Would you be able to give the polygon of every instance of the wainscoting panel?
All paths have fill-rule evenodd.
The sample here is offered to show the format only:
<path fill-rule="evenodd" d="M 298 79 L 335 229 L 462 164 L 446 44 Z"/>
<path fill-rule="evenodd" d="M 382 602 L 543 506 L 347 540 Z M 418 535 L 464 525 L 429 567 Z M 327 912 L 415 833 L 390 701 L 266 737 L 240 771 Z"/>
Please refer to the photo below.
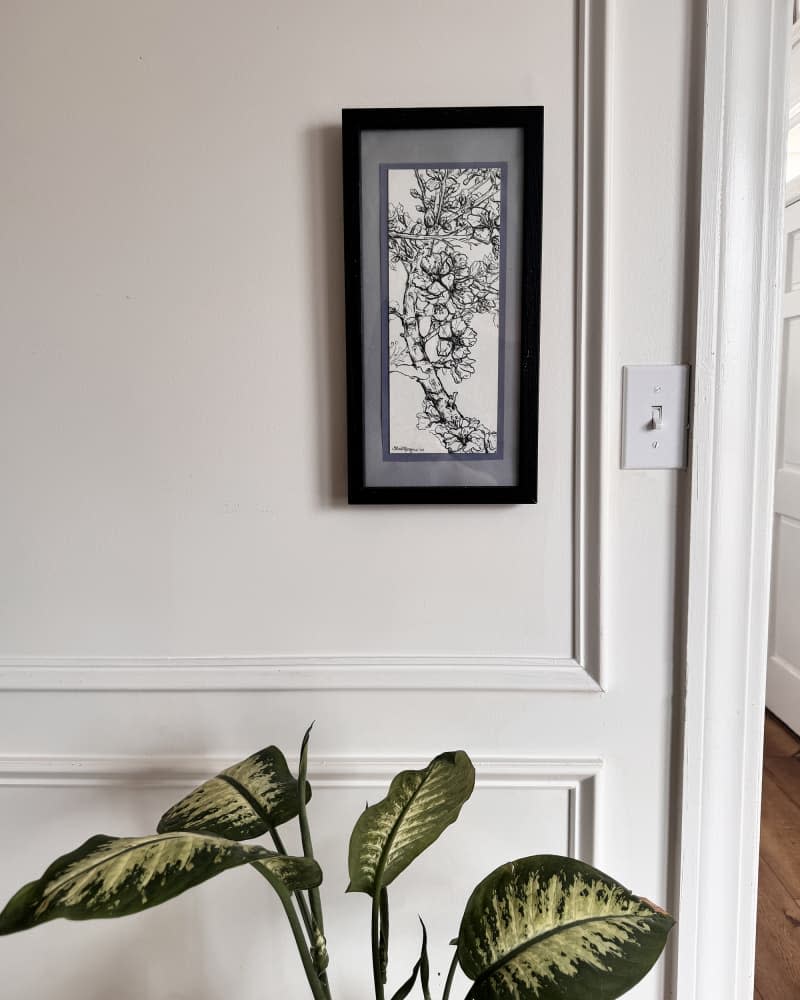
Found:
<path fill-rule="evenodd" d="M 142 1000 L 143 996 L 167 1000 L 234 995 L 241 1000 L 263 1000 L 266 982 L 269 996 L 303 996 L 303 977 L 281 910 L 266 884 L 247 869 L 225 874 L 154 910 L 118 920 L 75 923 L 60 920 L 20 935 L 4 954 L 3 977 L 11 996 L 55 1000 L 79 995 L 87 1000 Z M 476 761 L 478 783 L 458 822 L 391 886 L 392 926 L 397 929 L 389 984 L 400 985 L 414 963 L 419 913 L 430 932 L 433 982 L 446 973 L 451 953 L 447 943 L 457 932 L 461 911 L 473 885 L 500 863 L 532 853 L 579 853 L 592 858 L 595 785 L 602 763 L 594 759 L 485 758 Z M 141 835 L 152 831 L 161 813 L 191 786 L 232 761 L 196 756 L 160 758 L 110 757 L 69 758 L 31 756 L 0 758 L 0 841 L 15 860 L 0 869 L 0 895 L 4 900 L 24 882 L 39 876 L 49 862 L 95 833 Z M 365 803 L 381 799 L 392 775 L 401 768 L 425 765 L 414 759 L 342 757 L 311 760 L 310 778 L 314 792 L 309 808 L 316 851 L 326 872 L 323 888 L 331 953 L 339 956 L 332 981 L 337 997 L 365 996 L 370 987 L 369 902 L 367 896 L 345 894 L 348 833 Z M 300 851 L 292 823 L 282 828 L 290 850 Z M 41 950 L 48 952 L 48 975 L 42 977 Z"/>

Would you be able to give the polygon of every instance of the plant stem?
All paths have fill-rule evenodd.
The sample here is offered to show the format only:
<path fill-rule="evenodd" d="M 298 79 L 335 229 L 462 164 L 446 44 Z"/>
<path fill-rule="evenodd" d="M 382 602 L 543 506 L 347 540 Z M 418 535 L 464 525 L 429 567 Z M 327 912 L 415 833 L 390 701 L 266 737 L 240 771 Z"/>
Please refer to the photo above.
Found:
<path fill-rule="evenodd" d="M 313 945 L 315 939 L 313 918 L 310 912 L 305 898 L 300 890 L 296 890 L 294 894 L 308 937 L 309 944 Z M 282 839 L 274 827 L 270 825 L 269 832 L 277 851 L 284 855 L 288 855 Z M 327 974 L 324 972 L 319 974 L 319 979 L 325 994 L 325 1000 L 331 1000 L 330 988 L 328 983 Z"/>
<path fill-rule="evenodd" d="M 299 788 L 299 812 L 298 816 L 304 857 L 314 859 L 312 842 L 306 807 L 307 771 L 307 748 L 311 727 L 309 727 L 303 739 L 300 756 L 298 782 Z M 320 895 L 318 886 L 307 891 L 313 917 L 319 932 L 324 938 L 324 923 Z"/>
<path fill-rule="evenodd" d="M 308 905 L 301 891 L 297 890 L 294 895 L 310 941 L 313 942 L 313 926 L 311 914 L 309 910 Z M 288 853 L 278 832 L 271 824 L 269 830 L 270 835 L 276 849 L 280 854 L 285 855 Z"/>
<path fill-rule="evenodd" d="M 315 967 L 319 968 L 319 978 L 326 1000 L 332 1000 L 325 970 L 327 963 L 327 955 L 321 899 L 318 887 L 314 887 L 308 890 L 308 900 L 312 914 L 309 918 L 304 902 L 299 902 L 314 953 Z M 304 856 L 313 860 L 314 855 L 306 807 L 307 793 L 307 761 L 308 743 L 312 726 L 310 726 L 304 736 L 301 746 L 298 777 L 299 805 L 298 819 Z"/>
<path fill-rule="evenodd" d="M 442 1000 L 448 1000 L 455 973 L 458 966 L 458 952 L 456 947 L 456 949 L 446 978 Z"/>
<path fill-rule="evenodd" d="M 291 896 L 287 893 L 280 893 L 280 898 L 285 910 L 311 990 L 315 1000 L 326 1000 L 326 994 L 316 970 L 308 947 L 304 937 L 303 930 L 294 908 Z"/>
<path fill-rule="evenodd" d="M 372 900 L 372 917 L 371 932 L 372 954 L 374 987 L 376 1000 L 384 1000 L 384 986 L 382 976 L 380 956 L 380 892 L 376 884 Z"/>
<path fill-rule="evenodd" d="M 388 893 L 385 887 L 380 890 L 379 923 L 379 950 L 381 973 L 381 980 L 385 984 L 387 980 L 389 944 L 389 910 Z"/>
<path fill-rule="evenodd" d="M 316 970 L 316 964 L 311 960 L 309 950 L 291 900 L 291 894 L 281 888 L 269 877 L 265 871 L 254 865 L 257 871 L 276 889 L 286 912 L 307 974 L 306 957 L 312 962 L 313 981 L 309 976 L 309 981 L 316 1000 L 332 1000 L 326 974 L 322 972 L 318 974 Z M 281 838 L 272 822 L 268 813 L 251 793 L 248 788 L 229 775 L 220 775 L 224 780 L 239 793 L 266 825 L 277 851 L 286 857 L 287 852 Z M 317 936 L 315 932 L 315 925 L 301 891 L 294 892 L 308 936 L 309 945 L 314 947 Z M 301 798 L 305 787 L 301 782 Z M 308 737 L 308 732 L 304 741 L 304 747 Z"/>

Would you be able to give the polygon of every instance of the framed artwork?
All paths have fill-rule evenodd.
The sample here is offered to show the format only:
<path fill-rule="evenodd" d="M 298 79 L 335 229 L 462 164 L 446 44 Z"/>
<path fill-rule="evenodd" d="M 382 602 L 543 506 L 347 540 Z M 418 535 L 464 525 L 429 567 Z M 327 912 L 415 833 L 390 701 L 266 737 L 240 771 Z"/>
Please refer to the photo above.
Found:
<path fill-rule="evenodd" d="M 343 146 L 348 405 L 348 497 L 350 503 L 529 503 L 536 502 L 543 133 L 542 107 L 490 107 L 484 108 L 343 110 Z"/>

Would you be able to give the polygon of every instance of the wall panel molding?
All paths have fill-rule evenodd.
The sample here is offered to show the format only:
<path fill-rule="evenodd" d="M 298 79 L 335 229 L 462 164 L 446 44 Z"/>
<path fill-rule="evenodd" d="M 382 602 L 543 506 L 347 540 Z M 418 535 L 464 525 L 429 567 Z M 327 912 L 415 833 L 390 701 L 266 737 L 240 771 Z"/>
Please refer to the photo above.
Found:
<path fill-rule="evenodd" d="M 598 693 L 604 689 L 601 602 L 604 591 L 602 556 L 606 504 L 604 468 L 610 468 L 603 413 L 606 379 L 605 342 L 605 292 L 608 113 L 608 67 L 610 63 L 607 0 L 576 0 L 576 90 L 575 367 L 573 541 L 573 654 L 565 659 L 531 656 L 347 656 L 260 655 L 244 657 L 104 657 L 0 656 L 0 691 L 173 691 L 446 689 L 450 690 L 543 691 Z"/>
<path fill-rule="evenodd" d="M 243 755 L 116 755 L 79 757 L 47 755 L 0 755 L 0 795 L 7 788 L 90 787 L 156 788 L 188 789 L 228 766 Z M 472 757 L 476 770 L 476 789 L 559 789 L 567 792 L 569 854 L 591 862 L 594 848 L 596 783 L 603 766 L 602 758 L 493 757 Z M 425 767 L 427 758 L 386 756 L 372 757 L 360 756 L 317 756 L 309 758 L 309 781 L 318 788 L 385 788 L 399 770 Z M 289 757 L 290 767 L 296 770 L 297 760 Z"/>
<path fill-rule="evenodd" d="M 257 657 L 152 657 L 64 658 L 58 657 L 0 658 L 0 691 L 142 691 L 355 690 L 401 689 L 598 691 L 598 684 L 578 660 L 547 660 L 525 657 L 343 657 L 261 656 Z"/>

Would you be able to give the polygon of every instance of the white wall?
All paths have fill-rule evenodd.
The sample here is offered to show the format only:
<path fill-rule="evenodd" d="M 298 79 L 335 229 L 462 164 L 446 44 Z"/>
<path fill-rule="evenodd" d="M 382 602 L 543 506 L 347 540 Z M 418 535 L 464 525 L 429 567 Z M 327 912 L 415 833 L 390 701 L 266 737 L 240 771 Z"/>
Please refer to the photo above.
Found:
<path fill-rule="evenodd" d="M 589 370 L 592 424 L 602 425 L 603 508 L 587 554 L 575 533 L 576 265 L 577 7 L 563 0 L 291 2 L 5 2 L 0 9 L 1 243 L 0 364 L 0 666 L 12 680 L 0 699 L 0 841 L 16 860 L 0 864 L 0 897 L 91 832 L 142 832 L 179 791 L 174 754 L 188 776 L 206 754 L 217 760 L 275 741 L 292 752 L 306 723 L 316 717 L 317 824 L 340 950 L 347 955 L 337 997 L 362 996 L 370 979 L 352 959 L 368 919 L 359 900 L 339 898 L 350 822 L 374 787 L 334 758 L 350 754 L 368 768 L 390 753 L 406 759 L 462 744 L 479 757 L 508 756 L 515 780 L 483 785 L 472 828 L 508 815 L 483 833 L 478 874 L 515 853 L 581 850 L 647 895 L 666 901 L 678 473 L 619 473 L 619 371 L 622 363 L 682 361 L 691 1 L 619 0 L 611 17 L 608 140 L 610 155 L 606 313 L 588 317 L 606 367 Z M 346 506 L 339 112 L 342 106 L 545 104 L 545 138 L 540 501 L 536 508 L 350 509 Z M 251 881 L 238 872 L 159 911 L 91 928 L 61 922 L 0 945 L 9 998 L 210 998 L 233 988 L 242 1000 L 263 996 L 265 971 L 274 994 L 302 995 L 296 969 L 273 966 L 285 941 Z M 589 694 L 529 692 L 295 690 L 257 678 L 268 657 L 320 657 L 323 670 L 400 656 L 398 669 L 441 657 L 480 658 L 487 667 L 575 661 Z M 407 917 L 424 909 L 440 942 L 453 935 L 446 904 L 464 899 L 475 842 L 465 828 L 448 848 L 461 880 L 455 888 L 433 857 L 409 886 L 435 881 L 420 901 L 397 899 Z M 578 565 L 594 565 L 603 535 L 603 568 L 587 585 L 593 600 L 602 583 L 603 622 L 587 622 L 606 664 L 603 695 L 577 655 Z M 169 669 L 177 690 L 139 689 L 115 668 L 132 664 Z M 191 683 L 196 657 L 240 664 L 235 685 Z M 663 988 L 656 975 L 635 996 L 655 1000 Z M 414 933 L 397 931 L 401 949 L 410 957 Z M 244 910 L 253 921 L 244 931 L 229 914 Z M 325 785 L 326 764 L 345 776 Z M 91 774 L 75 782 L 75 761 Z M 434 969 L 450 958 L 439 946 Z M 54 657 L 65 673 L 46 673 Z"/>
<path fill-rule="evenodd" d="M 568 654 L 571 643 L 570 601 L 571 369 L 574 115 L 574 15 L 570 4 L 508 4 L 502 22 L 486 35 L 482 5 L 351 3 L 58 4 L 6 6 L 3 47 L 5 64 L 4 219 L 5 330 L 14 332 L 3 374 L 3 424 L 9 433 L 4 470 L 15 488 L 4 498 L 3 521 L 11 539 L 1 618 L 4 652 L 17 654 L 229 655 L 270 652 L 528 652 L 533 636 L 542 655 Z M 487 78 L 496 101 L 546 103 L 548 140 L 543 379 L 542 503 L 550 512 L 546 522 L 523 507 L 502 511 L 362 511 L 344 507 L 344 383 L 339 114 L 342 106 L 486 103 Z M 397 68 L 385 68 L 389 52 L 397 53 Z"/>

